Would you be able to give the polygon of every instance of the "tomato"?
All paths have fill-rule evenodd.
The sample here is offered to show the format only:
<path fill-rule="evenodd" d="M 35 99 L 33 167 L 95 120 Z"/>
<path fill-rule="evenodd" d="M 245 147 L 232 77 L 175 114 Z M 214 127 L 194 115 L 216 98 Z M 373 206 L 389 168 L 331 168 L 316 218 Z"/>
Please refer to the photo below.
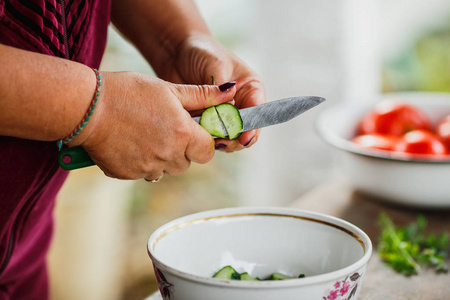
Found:
<path fill-rule="evenodd" d="M 436 132 L 439 137 L 446 145 L 448 150 L 450 150 L 450 115 L 447 116 L 439 122 L 436 128 Z"/>
<path fill-rule="evenodd" d="M 447 154 L 447 150 L 445 145 L 439 138 L 438 136 L 431 132 L 426 130 L 414 130 L 407 133 L 402 137 L 398 141 L 394 148 L 395 151 L 399 151 L 414 154 L 432 154 L 443 155 Z"/>
<path fill-rule="evenodd" d="M 390 135 L 376 134 L 366 134 L 364 135 L 359 135 L 352 139 L 351 141 L 361 146 L 371 148 L 385 150 L 393 150 L 397 142 L 398 138 L 398 137 Z"/>
<path fill-rule="evenodd" d="M 418 108 L 412 105 L 389 99 L 377 103 L 371 111 L 363 117 L 358 126 L 358 134 L 373 134 L 373 133 L 394 135 L 397 136 L 401 136 L 409 131 L 417 129 L 431 130 L 431 123 L 427 116 Z"/>

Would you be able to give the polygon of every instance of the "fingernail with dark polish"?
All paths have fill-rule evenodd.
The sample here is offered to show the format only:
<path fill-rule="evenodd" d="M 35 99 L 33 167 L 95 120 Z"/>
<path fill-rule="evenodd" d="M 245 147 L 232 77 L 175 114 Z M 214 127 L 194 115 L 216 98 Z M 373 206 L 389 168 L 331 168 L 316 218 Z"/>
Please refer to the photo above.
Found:
<path fill-rule="evenodd" d="M 226 148 L 226 145 L 224 144 L 218 144 L 216 145 L 215 146 L 215 150 L 222 150 Z"/>
<path fill-rule="evenodd" d="M 232 87 L 236 85 L 236 81 L 232 81 L 225 83 L 219 86 L 219 90 L 222 92 L 225 92 L 232 88 Z"/>
<path fill-rule="evenodd" d="M 249 145 L 250 145 L 251 141 L 252 143 L 253 137 L 243 146 L 245 147 Z"/>

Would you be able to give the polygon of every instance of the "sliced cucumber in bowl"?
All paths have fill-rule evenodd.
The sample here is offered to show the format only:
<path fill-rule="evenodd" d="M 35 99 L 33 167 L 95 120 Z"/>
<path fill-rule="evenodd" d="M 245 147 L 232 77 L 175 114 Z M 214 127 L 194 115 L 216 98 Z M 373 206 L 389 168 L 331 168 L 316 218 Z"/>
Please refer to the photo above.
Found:
<path fill-rule="evenodd" d="M 263 281 L 261 280 L 270 281 L 284 280 L 291 279 L 300 278 L 304 278 L 305 274 L 301 273 L 298 277 L 294 277 L 289 275 L 278 272 L 273 273 L 265 279 L 261 279 L 258 277 L 253 277 L 247 272 L 240 273 L 235 270 L 232 266 L 228 265 L 223 267 L 211 277 L 218 279 L 232 280 L 251 281 Z"/>
<path fill-rule="evenodd" d="M 232 267 L 228 265 L 220 269 L 213 277 L 213 278 L 222 279 L 226 279 L 241 280 L 241 278 L 240 273 L 239 273 Z"/>

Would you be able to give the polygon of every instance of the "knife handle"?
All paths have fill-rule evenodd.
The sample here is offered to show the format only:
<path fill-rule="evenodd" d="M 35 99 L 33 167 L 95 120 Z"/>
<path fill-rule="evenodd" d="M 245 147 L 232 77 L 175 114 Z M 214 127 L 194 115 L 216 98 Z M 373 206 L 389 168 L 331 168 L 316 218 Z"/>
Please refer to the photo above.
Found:
<path fill-rule="evenodd" d="M 58 156 L 58 162 L 61 167 L 65 170 L 73 170 L 90 166 L 95 165 L 94 161 L 90 158 L 87 152 L 80 146 L 76 146 L 74 147 L 66 148 L 61 151 Z"/>

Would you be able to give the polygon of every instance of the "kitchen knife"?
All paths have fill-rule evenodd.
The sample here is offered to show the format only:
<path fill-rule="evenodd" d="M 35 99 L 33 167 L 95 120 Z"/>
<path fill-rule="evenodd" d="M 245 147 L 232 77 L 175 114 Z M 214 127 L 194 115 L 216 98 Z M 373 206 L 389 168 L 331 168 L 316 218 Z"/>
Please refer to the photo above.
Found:
<path fill-rule="evenodd" d="M 260 105 L 242 109 L 239 110 L 243 123 L 243 127 L 242 132 L 265 127 L 286 122 L 325 101 L 324 98 L 313 96 L 305 96 L 301 97 L 293 97 L 269 102 Z M 58 162 L 61 167 L 66 170 L 72 170 L 90 166 L 95 164 L 84 149 L 80 146 L 76 146 L 74 147 L 66 148 L 59 152 Z M 201 117 L 192 118 L 197 122 L 199 122 Z"/>

